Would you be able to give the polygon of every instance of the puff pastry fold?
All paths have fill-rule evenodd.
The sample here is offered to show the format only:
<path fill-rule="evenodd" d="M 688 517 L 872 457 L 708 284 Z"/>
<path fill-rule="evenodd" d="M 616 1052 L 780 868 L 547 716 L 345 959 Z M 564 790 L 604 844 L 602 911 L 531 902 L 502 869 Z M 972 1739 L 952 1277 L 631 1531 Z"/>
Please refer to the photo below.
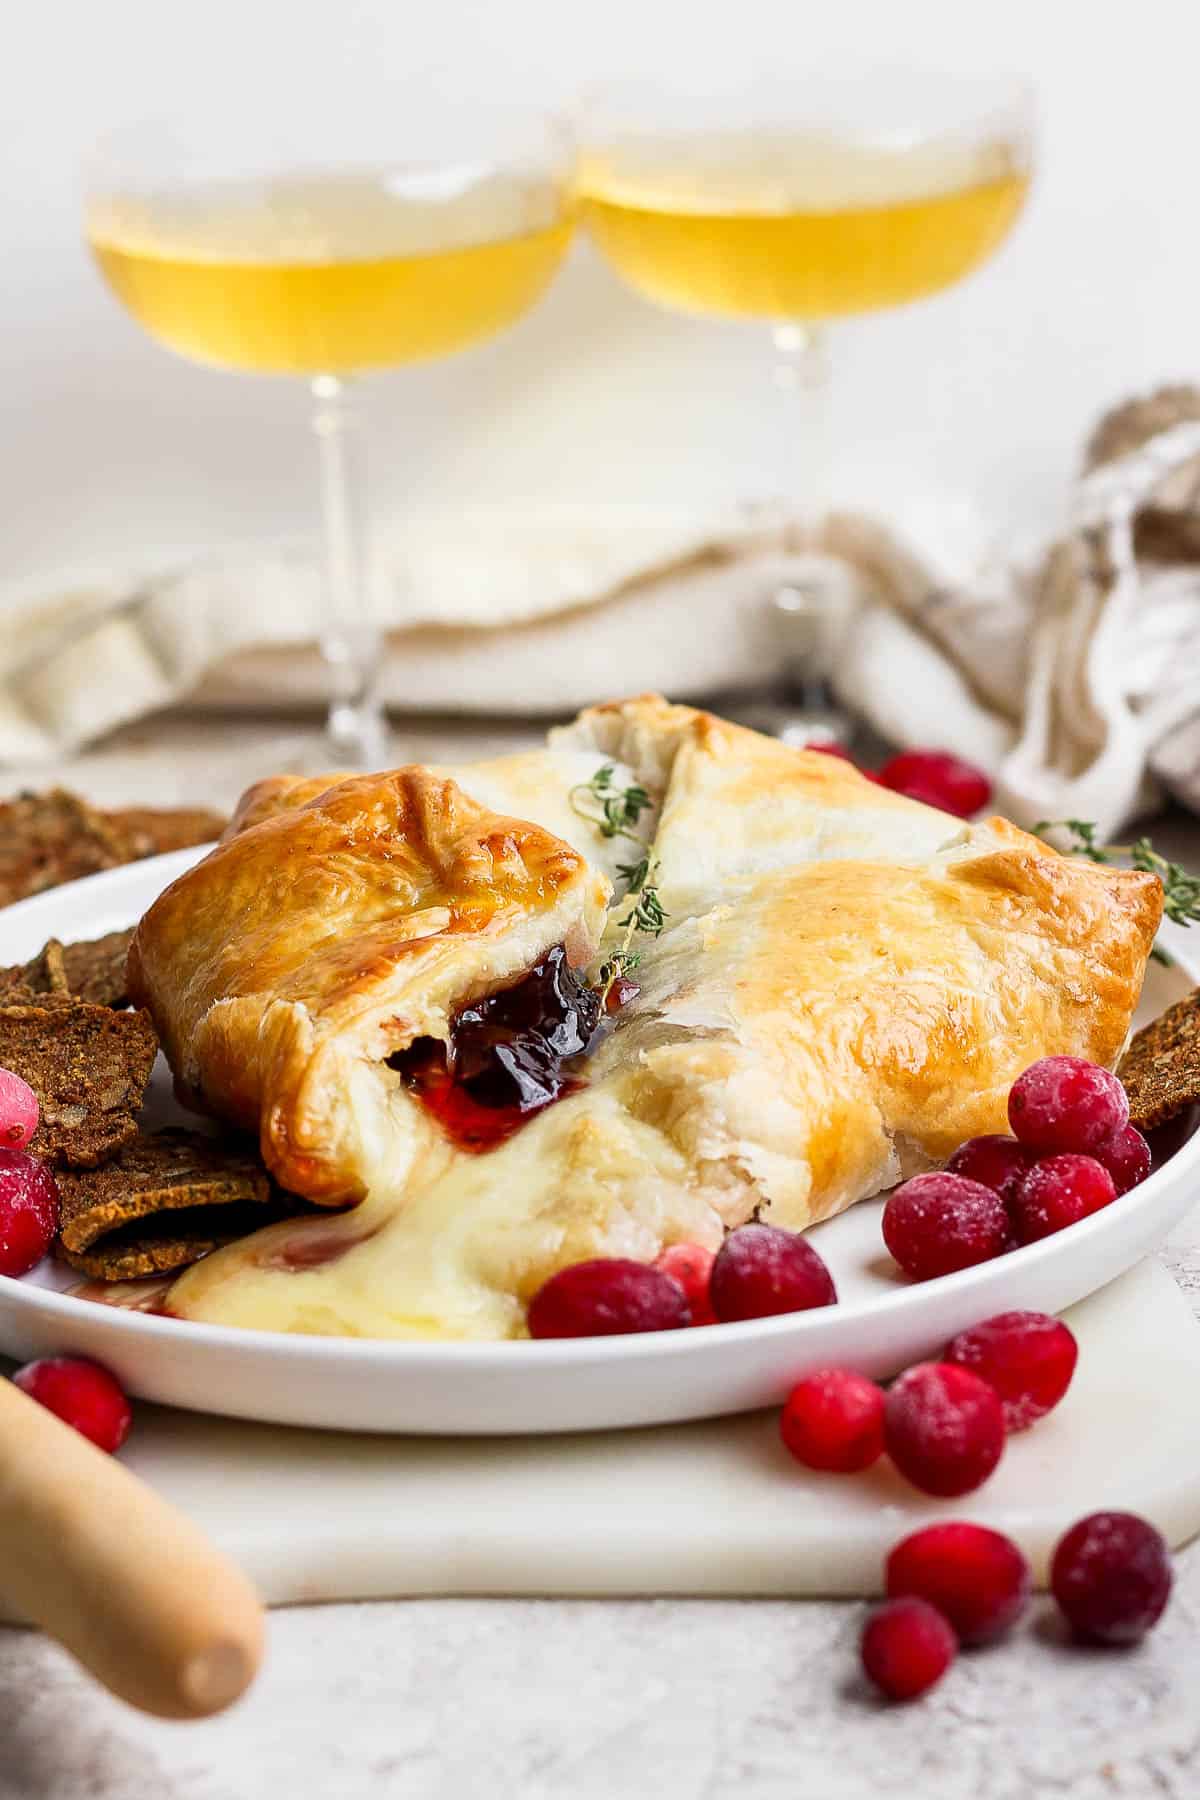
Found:
<path fill-rule="evenodd" d="M 360 1199 L 375 1175 L 399 1183 L 430 1124 L 385 1062 L 417 1037 L 445 1038 L 456 1009 L 520 976 L 553 945 L 564 943 L 573 962 L 587 962 L 602 932 L 611 883 L 568 845 L 535 823 L 498 814 L 445 779 L 419 767 L 300 790 L 297 804 L 247 809 L 223 843 L 157 899 L 136 930 L 129 956 L 130 992 L 146 997 L 181 1091 L 191 1103 L 259 1133 L 264 1161 L 281 1184 L 322 1204 Z"/>

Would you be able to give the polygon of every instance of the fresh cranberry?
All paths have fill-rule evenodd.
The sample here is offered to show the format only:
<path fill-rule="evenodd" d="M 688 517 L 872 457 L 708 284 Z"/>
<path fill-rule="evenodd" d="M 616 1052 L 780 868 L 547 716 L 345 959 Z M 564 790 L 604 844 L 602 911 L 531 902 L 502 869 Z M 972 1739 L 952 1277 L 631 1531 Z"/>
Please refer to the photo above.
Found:
<path fill-rule="evenodd" d="M 945 1362 L 917 1364 L 900 1376 L 887 1393 L 885 1405 L 885 1447 L 899 1471 L 917 1488 L 940 1497 L 954 1497 L 978 1488 L 996 1468 L 1004 1449 L 1005 1431 L 1002 1403 L 991 1386 L 969 1370 Z"/>
<path fill-rule="evenodd" d="M 45 1256 L 58 1229 L 60 1200 L 57 1185 L 49 1168 L 36 1157 L 19 1149 L 0 1147 L 0 1274 L 14 1276 L 24 1275 Z"/>
<path fill-rule="evenodd" d="M 853 763 L 854 759 L 850 751 L 842 744 L 835 740 L 809 740 L 801 747 L 805 750 L 820 752 L 848 762 Z"/>
<path fill-rule="evenodd" d="M 39 1118 L 39 1103 L 33 1091 L 20 1076 L 9 1070 L 0 1067 L 0 1144 L 15 1147 L 27 1144 L 37 1129 Z"/>
<path fill-rule="evenodd" d="M 825 1264 L 802 1236 L 777 1227 L 750 1223 L 731 1232 L 715 1259 L 710 1281 L 710 1299 L 718 1321 L 728 1322 L 801 1311 L 836 1303 L 836 1288 Z"/>
<path fill-rule="evenodd" d="M 1113 1180 L 1117 1196 L 1121 1196 L 1146 1179 L 1151 1172 L 1152 1156 L 1150 1145 L 1140 1131 L 1132 1124 L 1126 1124 L 1111 1138 L 1093 1152 L 1096 1159 L 1107 1169 Z"/>
<path fill-rule="evenodd" d="M 912 1595 L 927 1601 L 948 1619 L 962 1644 L 977 1645 L 992 1641 L 1007 1631 L 1027 1608 L 1032 1586 L 1032 1574 L 1026 1558 L 1010 1538 L 992 1529 L 972 1523 L 954 1521 L 932 1524 L 905 1537 L 891 1550 L 886 1563 L 886 1592 L 890 1598 Z"/>
<path fill-rule="evenodd" d="M 1064 1398 L 1073 1377 L 1078 1357 L 1077 1341 L 1067 1325 L 1045 1313 L 1033 1311 L 1010 1311 L 993 1317 L 958 1334 L 947 1347 L 943 1360 L 972 1371 L 992 1386 L 1000 1397 L 1008 1433 L 1023 1430 L 1051 1411 Z"/>
<path fill-rule="evenodd" d="M 947 1164 L 947 1172 L 959 1175 L 992 1189 L 1008 1203 L 1034 1158 L 1014 1137 L 1002 1134 L 979 1136 L 968 1140 L 953 1153 Z"/>
<path fill-rule="evenodd" d="M 624 1259 L 593 1259 L 564 1268 L 544 1282 L 529 1304 L 527 1317 L 530 1336 L 539 1339 L 598 1336 L 684 1328 L 692 1322 L 686 1298 L 678 1282 L 654 1267 Z"/>
<path fill-rule="evenodd" d="M 1129 1101 L 1116 1075 L 1078 1056 L 1051 1056 L 1034 1063 L 1017 1078 L 1010 1091 L 1008 1106 L 1009 1123 L 1020 1142 L 1040 1155 L 1068 1152 L 1090 1153 L 1100 1148 L 1129 1121 Z"/>
<path fill-rule="evenodd" d="M 914 750 L 896 754 L 877 771 L 877 779 L 883 785 L 910 798 L 963 818 L 969 818 L 989 803 L 993 791 L 988 777 L 978 768 L 947 752 L 934 750 Z"/>
<path fill-rule="evenodd" d="M 953 1628 L 941 1612 L 920 1597 L 890 1599 L 871 1613 L 864 1626 L 860 1646 L 862 1666 L 869 1679 L 891 1699 L 901 1701 L 916 1698 L 938 1682 L 956 1658 L 958 1644 Z"/>
<path fill-rule="evenodd" d="M 105 1367 L 84 1358 L 55 1357 L 32 1362 L 17 1370 L 12 1377 L 14 1384 L 105 1452 L 115 1453 L 127 1439 L 131 1422 L 130 1402 L 116 1379 Z"/>
<path fill-rule="evenodd" d="M 717 1321 L 709 1297 L 709 1285 L 715 1254 L 698 1243 L 679 1243 L 664 1250 L 655 1260 L 654 1267 L 674 1279 L 683 1290 L 689 1306 L 692 1326 L 712 1325 Z"/>
<path fill-rule="evenodd" d="M 1061 1154 L 1048 1157 L 1034 1164 L 1024 1177 L 1013 1199 L 1010 1210 L 1018 1241 L 1027 1244 L 1053 1234 L 1103 1208 L 1117 1197 L 1112 1176 L 1096 1159 L 1087 1155 Z"/>
<path fill-rule="evenodd" d="M 886 1203 L 882 1219 L 883 1240 L 896 1261 L 912 1278 L 923 1280 L 953 1272 L 989 1260 L 1008 1248 L 1011 1224 L 1003 1200 L 994 1189 L 955 1173 L 931 1172 L 915 1176 L 894 1191 Z"/>
<path fill-rule="evenodd" d="M 1055 1549 L 1049 1574 L 1053 1595 L 1076 1635 L 1086 1641 L 1117 1646 L 1133 1645 L 1157 1623 L 1167 1604 L 1173 1580 L 1169 1549 L 1162 1535 L 1147 1521 L 1129 1512 L 1098 1512 L 1082 1519 L 1065 1534 Z"/>
<path fill-rule="evenodd" d="M 883 1452 L 884 1393 L 876 1383 L 853 1370 L 835 1367 L 813 1371 L 798 1382 L 787 1399 L 779 1422 L 783 1444 L 798 1462 L 813 1469 L 849 1474 L 870 1467 Z"/>

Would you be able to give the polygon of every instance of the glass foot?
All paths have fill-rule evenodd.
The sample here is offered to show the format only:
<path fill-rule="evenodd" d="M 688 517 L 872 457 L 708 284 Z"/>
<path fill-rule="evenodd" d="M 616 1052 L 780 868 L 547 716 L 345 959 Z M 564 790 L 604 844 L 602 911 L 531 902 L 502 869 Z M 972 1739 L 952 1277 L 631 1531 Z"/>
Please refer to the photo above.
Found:
<path fill-rule="evenodd" d="M 780 589 L 770 603 L 780 649 L 781 670 L 787 692 L 776 710 L 777 716 L 772 733 L 794 747 L 833 742 L 846 743 L 854 730 L 854 720 L 836 701 L 830 681 L 842 611 L 828 583 L 816 576 L 810 581 L 799 582 Z"/>

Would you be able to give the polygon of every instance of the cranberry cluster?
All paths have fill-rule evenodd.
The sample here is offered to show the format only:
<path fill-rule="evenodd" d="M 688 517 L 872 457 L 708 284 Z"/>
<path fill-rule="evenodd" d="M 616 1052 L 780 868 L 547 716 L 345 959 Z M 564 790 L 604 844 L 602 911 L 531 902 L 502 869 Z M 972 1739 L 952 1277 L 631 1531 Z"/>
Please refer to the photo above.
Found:
<path fill-rule="evenodd" d="M 717 1255 L 696 1244 L 676 1245 L 663 1252 L 653 1266 L 619 1258 L 595 1259 L 566 1267 L 550 1277 L 534 1295 L 527 1312 L 528 1329 L 533 1338 L 581 1337 L 664 1330 L 796 1312 L 836 1303 L 836 1288 L 824 1261 L 801 1235 L 776 1227 L 752 1223 L 730 1233 Z"/>
<path fill-rule="evenodd" d="M 916 1176 L 894 1191 L 884 1210 L 882 1226 L 885 1244 L 904 1271 L 918 1281 L 951 1273 L 1046 1237 L 1095 1213 L 1145 1179 L 1151 1168 L 1151 1147 L 1129 1120 L 1129 1100 L 1116 1076 L 1078 1056 L 1053 1056 L 1033 1064 L 1014 1082 L 1007 1104 L 1013 1135 L 982 1136 L 967 1141 L 953 1153 L 945 1170 Z"/>
<path fill-rule="evenodd" d="M 60 1200 L 56 1182 L 48 1166 L 25 1149 L 38 1128 L 40 1113 L 37 1097 L 23 1079 L 9 1070 L 0 1069 L 0 1275 L 23 1276 L 45 1256 L 58 1229 Z"/>
<path fill-rule="evenodd" d="M 59 1227 L 60 1195 L 50 1168 L 25 1148 L 37 1130 L 40 1114 L 36 1095 L 16 1073 L 0 1068 L 0 1275 L 18 1277 L 28 1273 L 47 1253 Z M 13 1374 L 15 1384 L 106 1452 L 118 1450 L 128 1434 L 131 1417 L 129 1403 L 118 1382 L 107 1370 L 85 1359 L 60 1357 L 30 1363 Z"/>
<path fill-rule="evenodd" d="M 941 1498 L 957 1497 L 978 1487 L 996 1469 L 1008 1434 L 1027 1428 L 1058 1404 L 1070 1385 L 1077 1359 L 1077 1342 L 1063 1322 L 1035 1312 L 1011 1312 L 963 1331 L 946 1347 L 941 1361 L 919 1364 L 902 1373 L 886 1391 L 855 1370 L 833 1367 L 811 1372 L 794 1387 L 781 1415 L 781 1436 L 788 1451 L 806 1467 L 840 1473 L 863 1471 L 885 1454 L 914 1487 Z M 888 1555 L 885 1574 L 887 1601 L 867 1618 L 859 1648 L 864 1672 L 888 1697 L 912 1699 L 941 1679 L 962 1645 L 988 1644 L 1013 1626 L 1029 1605 L 1033 1579 L 1019 1546 L 997 1531 L 967 1521 L 929 1525 L 900 1541 Z M 1166 1607 L 1172 1576 L 1167 1544 L 1148 1522 L 1126 1513 L 1097 1513 L 1079 1522 L 1060 1541 L 1051 1564 L 1051 1590 L 1077 1638 L 1110 1646 L 1137 1642 L 1156 1622 Z"/>
<path fill-rule="evenodd" d="M 946 1673 L 961 1646 L 985 1645 L 1006 1633 L 1028 1608 L 1032 1587 L 1031 1570 L 1019 1547 L 1004 1534 L 971 1522 L 950 1521 L 925 1527 L 902 1540 L 891 1551 L 884 1566 L 887 1600 L 868 1616 L 861 1635 L 860 1656 L 866 1676 L 889 1698 L 908 1701 L 927 1691 Z M 1124 1648 L 1137 1643 L 1163 1615 L 1173 1582 L 1168 1544 L 1152 1525 L 1135 1514 L 1110 1510 L 1085 1516 L 1064 1534 L 1051 1557 L 1050 1588 L 1061 1612 L 1079 1642 Z"/>
<path fill-rule="evenodd" d="M 943 1498 L 957 1497 L 979 1487 L 999 1464 L 1008 1434 L 1025 1429 L 1057 1406 L 1069 1388 L 1077 1361 L 1077 1343 L 1067 1325 L 1043 1313 L 1013 1310 L 961 1332 L 946 1347 L 940 1360 L 916 1364 L 900 1375 L 887 1391 L 852 1368 L 830 1367 L 809 1372 L 792 1390 L 780 1418 L 784 1445 L 801 1464 L 825 1471 L 852 1473 L 867 1468 L 886 1451 L 897 1470 L 919 1490 Z"/>

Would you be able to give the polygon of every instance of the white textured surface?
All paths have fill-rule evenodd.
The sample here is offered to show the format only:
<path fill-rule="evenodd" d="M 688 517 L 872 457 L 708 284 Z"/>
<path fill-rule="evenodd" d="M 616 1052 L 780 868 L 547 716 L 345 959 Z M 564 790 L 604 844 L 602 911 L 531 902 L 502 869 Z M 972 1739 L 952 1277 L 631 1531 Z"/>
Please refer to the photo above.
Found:
<path fill-rule="evenodd" d="M 22 1631 L 0 1631 L 0 1800 L 364 1800 L 644 1800 L 865 1800 L 905 1791 L 920 1800 L 1194 1800 L 1200 1789 L 1200 1721 L 1195 1698 L 1200 1655 L 1200 1544 L 1178 1557 L 1176 1591 L 1162 1624 L 1136 1653 L 1084 1652 L 1063 1643 L 1047 1601 L 1038 1602 L 1032 1625 L 1006 1644 L 964 1659 L 929 1699 L 910 1708 L 883 1708 L 860 1686 L 854 1649 L 862 1607 L 838 1601 L 427 1600 L 293 1609 L 272 1615 L 268 1666 L 249 1699 L 224 1718 L 198 1725 L 165 1725 L 134 1714 L 87 1682 L 56 1648 Z M 89 758 L 82 778 L 98 799 L 170 798 L 212 788 L 211 737 L 190 742 L 181 728 L 168 757 L 140 758 L 131 742 Z M 1200 1309 L 1200 1210 L 1171 1237 L 1163 1260 Z M 226 737 L 217 782 L 232 789 L 235 744 Z M 1173 832 L 1175 854 L 1200 853 L 1195 829 Z M 1137 1445 L 1115 1432 L 1110 1447 L 1115 1462 L 1133 1455 Z M 421 754 L 462 755 L 461 747 L 437 744 Z M 244 777 L 260 772 L 243 744 Z"/>

